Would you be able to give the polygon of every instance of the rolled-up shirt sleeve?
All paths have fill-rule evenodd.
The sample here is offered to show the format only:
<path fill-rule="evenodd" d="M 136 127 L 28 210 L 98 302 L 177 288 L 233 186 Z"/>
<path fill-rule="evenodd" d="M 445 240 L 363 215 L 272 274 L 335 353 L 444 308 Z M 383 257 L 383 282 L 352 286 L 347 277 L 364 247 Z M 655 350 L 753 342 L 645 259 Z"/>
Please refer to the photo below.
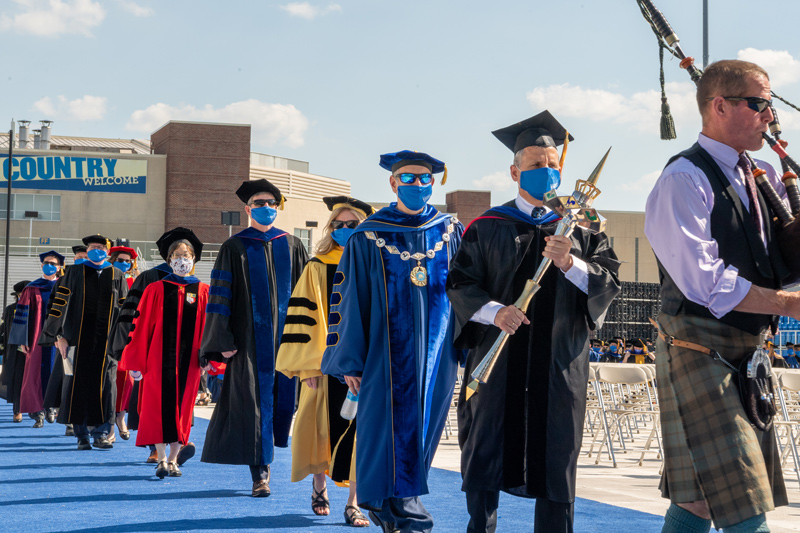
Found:
<path fill-rule="evenodd" d="M 690 301 L 706 307 L 715 317 L 720 318 L 735 308 L 744 298 L 750 289 L 752 283 L 738 275 L 738 269 L 725 263 L 719 256 L 718 243 L 711 237 L 710 214 L 713 208 L 713 194 L 708 180 L 699 169 L 684 159 L 678 159 L 665 169 L 647 200 L 645 226 L 645 233 L 658 259 L 681 291 Z"/>

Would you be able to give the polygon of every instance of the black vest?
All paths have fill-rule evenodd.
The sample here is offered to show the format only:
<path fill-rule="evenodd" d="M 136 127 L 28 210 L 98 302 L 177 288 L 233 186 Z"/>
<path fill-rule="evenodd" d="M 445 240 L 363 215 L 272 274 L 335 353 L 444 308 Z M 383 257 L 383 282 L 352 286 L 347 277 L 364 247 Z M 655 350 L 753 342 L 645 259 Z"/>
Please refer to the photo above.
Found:
<path fill-rule="evenodd" d="M 724 263 L 737 268 L 739 276 L 760 287 L 778 290 L 781 281 L 789 275 L 777 245 L 773 223 L 774 214 L 759 190 L 758 197 L 766 233 L 766 250 L 757 228 L 732 185 L 716 162 L 699 144 L 695 143 L 692 147 L 670 159 L 669 164 L 683 156 L 701 170 L 707 177 L 714 195 L 714 204 L 710 217 L 711 236 L 718 243 L 719 257 Z M 661 286 L 662 312 L 672 316 L 683 314 L 714 318 L 708 309 L 687 299 L 679 289 L 661 263 L 657 259 Z M 778 325 L 776 316 L 731 311 L 718 320 L 725 324 L 755 335 L 762 333 L 769 325 Z"/>

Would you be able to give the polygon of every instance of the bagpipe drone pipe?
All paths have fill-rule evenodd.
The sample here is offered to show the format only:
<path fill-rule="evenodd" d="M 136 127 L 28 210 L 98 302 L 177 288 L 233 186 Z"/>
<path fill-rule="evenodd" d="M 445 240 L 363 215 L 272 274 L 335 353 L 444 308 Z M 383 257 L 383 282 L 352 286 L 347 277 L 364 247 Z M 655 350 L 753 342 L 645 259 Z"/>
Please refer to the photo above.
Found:
<path fill-rule="evenodd" d="M 785 263 L 791 272 L 790 280 L 800 280 L 800 223 L 797 219 L 800 215 L 800 190 L 797 179 L 800 174 L 800 165 L 791 158 L 786 151 L 787 142 L 781 138 L 782 132 L 777 112 L 771 102 L 769 106 L 774 118 L 769 125 L 770 134 L 765 131 L 762 135 L 771 148 L 780 158 L 783 174 L 782 179 L 790 205 L 788 209 L 766 175 L 766 171 L 757 167 L 752 157 L 747 154 L 756 183 L 775 214 L 778 245 Z M 658 40 L 661 60 L 662 123 L 661 125 L 662 139 L 675 139 L 674 126 L 667 102 L 664 87 L 663 64 L 663 53 L 665 49 L 680 60 L 680 67 L 686 70 L 696 85 L 704 73 L 694 65 L 694 58 L 686 55 L 681 48 L 680 40 L 663 14 L 654 4 L 652 0 L 636 0 L 644 17 L 650 25 Z M 771 96 L 799 111 L 800 109 L 771 91 Z"/>

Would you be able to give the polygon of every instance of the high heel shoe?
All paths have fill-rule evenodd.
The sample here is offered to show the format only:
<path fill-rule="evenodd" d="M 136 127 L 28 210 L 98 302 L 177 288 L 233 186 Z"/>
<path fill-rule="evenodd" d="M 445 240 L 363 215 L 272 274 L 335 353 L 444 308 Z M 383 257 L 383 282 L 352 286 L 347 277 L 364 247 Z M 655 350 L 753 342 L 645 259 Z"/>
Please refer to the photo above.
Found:
<path fill-rule="evenodd" d="M 163 460 L 158 462 L 155 473 L 158 478 L 162 479 L 170 474 L 168 467 L 168 464 L 166 460 Z"/>

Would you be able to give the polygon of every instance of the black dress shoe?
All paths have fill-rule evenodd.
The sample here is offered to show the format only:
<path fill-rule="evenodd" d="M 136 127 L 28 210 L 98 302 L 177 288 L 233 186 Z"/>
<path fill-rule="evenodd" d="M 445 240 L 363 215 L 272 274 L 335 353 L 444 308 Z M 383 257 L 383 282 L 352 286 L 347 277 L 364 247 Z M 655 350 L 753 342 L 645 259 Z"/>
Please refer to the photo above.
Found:
<path fill-rule="evenodd" d="M 195 445 L 191 441 L 185 445 L 181 447 L 176 459 L 177 465 L 181 466 L 187 461 L 195 455 L 196 451 Z"/>
<path fill-rule="evenodd" d="M 92 446 L 88 438 L 83 438 L 78 440 L 77 450 L 91 450 Z"/>
<path fill-rule="evenodd" d="M 160 480 L 169 475 L 169 471 L 166 460 L 158 462 L 155 474 Z"/>
<path fill-rule="evenodd" d="M 100 437 L 94 438 L 92 446 L 99 449 L 109 449 L 113 448 L 113 445 L 106 436 L 102 436 Z"/>
<path fill-rule="evenodd" d="M 57 410 L 54 408 L 48 408 L 46 411 L 46 419 L 48 423 L 54 423 L 57 417 Z"/>
<path fill-rule="evenodd" d="M 74 432 L 73 427 L 71 424 L 67 424 L 69 425 L 66 425 L 65 436 L 74 436 Z"/>
<path fill-rule="evenodd" d="M 178 466 L 179 465 L 175 462 L 169 462 L 168 465 L 169 477 L 181 477 L 182 473 Z"/>

